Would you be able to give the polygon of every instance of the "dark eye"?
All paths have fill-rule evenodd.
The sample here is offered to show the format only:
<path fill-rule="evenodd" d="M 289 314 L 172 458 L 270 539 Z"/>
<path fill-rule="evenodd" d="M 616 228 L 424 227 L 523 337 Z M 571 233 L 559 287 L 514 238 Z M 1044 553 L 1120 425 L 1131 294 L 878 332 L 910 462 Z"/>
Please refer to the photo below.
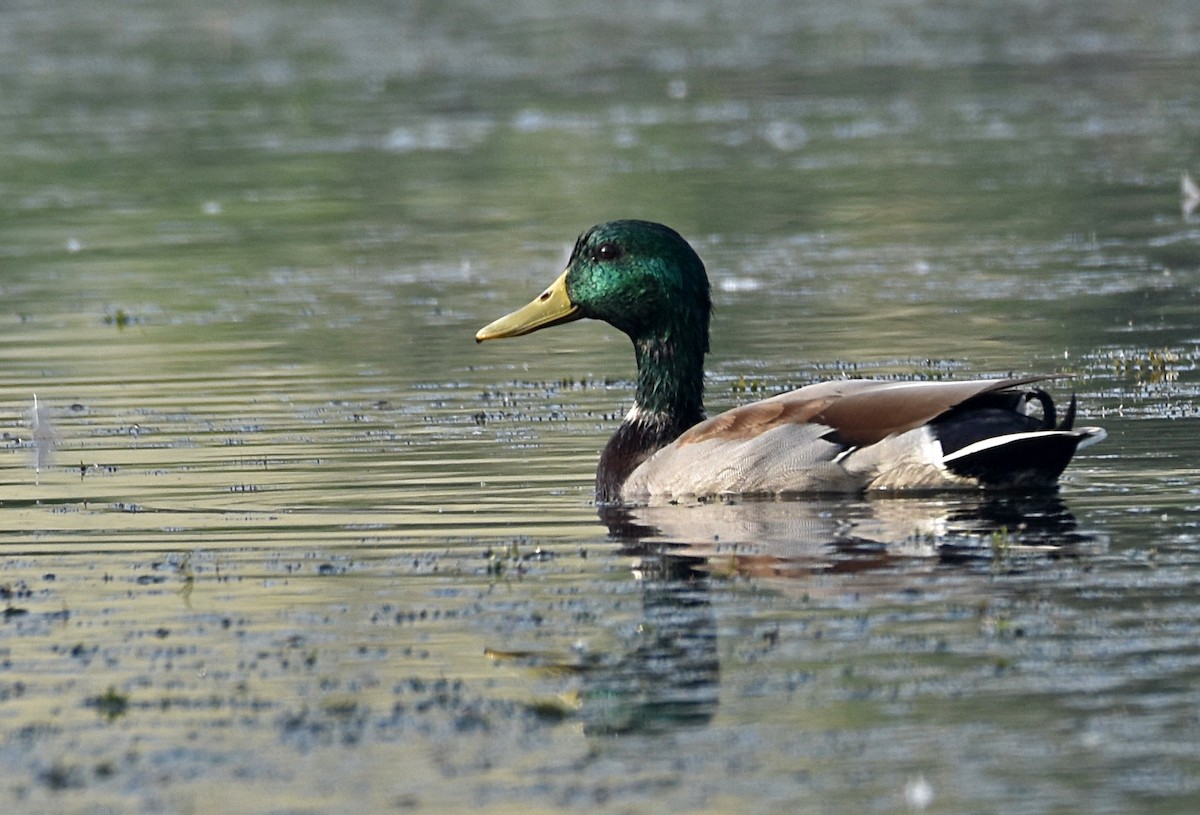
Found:
<path fill-rule="evenodd" d="M 594 250 L 593 259 L 601 261 L 610 261 L 618 259 L 623 255 L 623 250 L 620 245 L 613 242 L 604 242 Z"/>

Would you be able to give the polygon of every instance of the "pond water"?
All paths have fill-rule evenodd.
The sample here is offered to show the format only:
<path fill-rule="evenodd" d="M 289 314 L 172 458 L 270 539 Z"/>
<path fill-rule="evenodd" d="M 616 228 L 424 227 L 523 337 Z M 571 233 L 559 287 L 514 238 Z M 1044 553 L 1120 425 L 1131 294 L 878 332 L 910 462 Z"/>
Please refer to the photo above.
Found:
<path fill-rule="evenodd" d="M 1200 805 L 1200 475 L 1195 468 L 1200 397 L 1200 214 L 1188 214 L 1181 176 L 1200 173 L 1200 17 L 1190 0 L 1073 3 L 793 2 L 242 3 L 114 2 L 7 3 L 0 11 L 0 209 L 0 412 L 0 797 L 12 812 L 564 812 L 1195 812 Z M 707 393 L 712 411 L 825 377 L 945 378 L 1035 372 L 1074 374 L 1055 388 L 1110 437 L 1075 460 L 1056 496 L 951 496 L 668 507 L 599 514 L 590 497 L 597 453 L 632 399 L 629 343 L 606 326 L 583 323 L 476 347 L 474 331 L 544 289 L 582 228 L 615 217 L 653 218 L 680 229 L 706 258 L 717 302 Z"/>

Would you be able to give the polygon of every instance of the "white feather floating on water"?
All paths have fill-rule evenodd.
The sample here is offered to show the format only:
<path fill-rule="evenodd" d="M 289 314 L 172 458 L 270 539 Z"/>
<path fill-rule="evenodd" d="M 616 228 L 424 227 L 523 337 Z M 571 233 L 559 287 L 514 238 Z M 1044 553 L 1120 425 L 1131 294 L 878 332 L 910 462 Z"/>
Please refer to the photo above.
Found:
<path fill-rule="evenodd" d="M 1183 214 L 1185 219 L 1189 218 L 1200 204 L 1200 187 L 1187 171 L 1182 173 L 1180 185 L 1182 198 L 1182 206 Z"/>
<path fill-rule="evenodd" d="M 28 417 L 31 434 L 30 446 L 32 451 L 31 459 L 35 472 L 39 477 L 42 469 L 50 467 L 54 449 L 58 443 L 57 433 L 51 420 L 48 409 L 40 403 L 36 394 L 33 394 L 33 407 L 29 410 Z"/>

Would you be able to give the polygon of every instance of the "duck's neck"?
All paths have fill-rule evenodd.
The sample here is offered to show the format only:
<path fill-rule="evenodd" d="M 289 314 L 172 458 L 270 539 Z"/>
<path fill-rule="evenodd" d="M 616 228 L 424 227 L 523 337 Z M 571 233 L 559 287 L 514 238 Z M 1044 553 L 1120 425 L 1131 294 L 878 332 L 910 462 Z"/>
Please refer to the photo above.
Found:
<path fill-rule="evenodd" d="M 703 364 L 707 343 L 673 343 L 666 337 L 657 336 L 634 341 L 638 375 L 634 406 L 607 444 L 601 456 L 596 479 L 596 497 L 598 502 L 611 503 L 620 500 L 621 487 L 634 469 L 660 449 L 673 441 L 687 429 L 704 419 L 703 398 Z"/>

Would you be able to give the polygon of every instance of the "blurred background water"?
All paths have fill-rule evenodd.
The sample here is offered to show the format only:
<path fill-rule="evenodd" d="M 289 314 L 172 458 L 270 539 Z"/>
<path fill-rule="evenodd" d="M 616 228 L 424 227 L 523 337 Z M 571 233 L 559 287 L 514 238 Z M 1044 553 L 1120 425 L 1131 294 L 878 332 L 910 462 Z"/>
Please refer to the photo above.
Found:
<path fill-rule="evenodd" d="M 1193 812 L 1200 801 L 1200 479 L 1195 472 L 1200 229 L 1180 185 L 1200 169 L 1200 14 L 1191 2 L 758 2 L 128 3 L 64 1 L 0 6 L 0 413 L 0 793 L 19 812 L 563 811 Z M 1073 373 L 1082 416 L 1111 435 L 1071 466 L 1058 497 L 953 497 L 679 508 L 599 516 L 590 499 L 596 454 L 631 400 L 632 358 L 625 338 L 592 323 L 477 348 L 473 331 L 543 290 L 581 229 L 612 217 L 653 218 L 680 229 L 706 258 L 717 301 L 707 395 L 712 411 L 821 378 L 854 375 L 948 378 L 1011 372 Z"/>

